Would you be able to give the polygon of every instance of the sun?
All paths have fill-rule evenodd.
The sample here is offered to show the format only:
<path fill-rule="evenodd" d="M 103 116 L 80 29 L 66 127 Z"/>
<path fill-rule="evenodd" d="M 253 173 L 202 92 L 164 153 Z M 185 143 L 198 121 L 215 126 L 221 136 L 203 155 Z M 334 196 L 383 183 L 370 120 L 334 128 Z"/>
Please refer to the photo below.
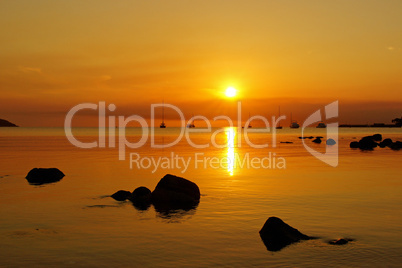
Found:
<path fill-rule="evenodd" d="M 225 95 L 230 98 L 235 97 L 237 93 L 237 90 L 233 87 L 228 87 L 225 92 Z"/>

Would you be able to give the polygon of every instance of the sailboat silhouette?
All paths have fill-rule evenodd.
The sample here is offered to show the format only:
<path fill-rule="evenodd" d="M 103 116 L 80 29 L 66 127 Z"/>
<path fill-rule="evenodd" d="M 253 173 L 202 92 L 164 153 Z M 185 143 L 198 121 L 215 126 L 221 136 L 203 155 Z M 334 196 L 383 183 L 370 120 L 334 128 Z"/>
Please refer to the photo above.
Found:
<path fill-rule="evenodd" d="M 275 127 L 277 128 L 275 129 L 280 129 L 284 128 L 280 125 L 280 121 L 279 120 L 279 125 Z M 280 116 L 280 107 L 279 105 L 278 112 L 278 119 Z"/>
<path fill-rule="evenodd" d="M 162 121 L 160 125 L 160 128 L 166 128 L 166 125 L 164 121 L 164 101 L 163 99 L 162 114 Z"/>

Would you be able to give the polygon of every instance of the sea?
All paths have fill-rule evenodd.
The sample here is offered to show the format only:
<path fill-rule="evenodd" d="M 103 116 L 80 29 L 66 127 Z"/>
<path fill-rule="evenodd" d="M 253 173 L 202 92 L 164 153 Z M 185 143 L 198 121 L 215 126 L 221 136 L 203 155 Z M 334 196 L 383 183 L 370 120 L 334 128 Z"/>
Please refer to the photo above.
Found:
<path fill-rule="evenodd" d="M 375 148 L 372 152 L 349 148 L 350 142 L 378 133 L 385 138 L 402 141 L 402 128 L 339 128 L 338 133 L 329 133 L 327 129 L 291 129 L 286 127 L 277 130 L 224 128 L 200 129 L 169 128 L 163 129 L 126 128 L 124 133 L 119 129 L 100 131 L 96 128 L 74 128 L 67 137 L 64 128 L 0 128 L 0 267 L 278 267 L 400 267 L 402 262 L 402 150 L 397 151 L 386 148 Z M 201 194 L 200 204 L 189 210 L 158 211 L 153 207 L 138 209 L 129 201 L 118 202 L 109 196 L 119 190 L 132 191 L 141 185 L 147 187 L 152 191 L 162 177 L 171 174 L 191 180 L 199 186 Z M 318 238 L 292 244 L 279 251 L 268 251 L 258 233 L 267 219 L 273 216 L 278 217 L 304 234 Z M 59 168 L 66 175 L 61 181 L 40 185 L 30 185 L 25 177 L 32 168 Z M 345 245 L 330 245 L 328 241 L 339 238 L 350 238 L 354 240 Z M 305 137 L 323 136 L 321 144 L 313 143 L 311 138 L 299 139 Z M 336 145 L 326 145 L 326 138 L 336 135 Z"/>

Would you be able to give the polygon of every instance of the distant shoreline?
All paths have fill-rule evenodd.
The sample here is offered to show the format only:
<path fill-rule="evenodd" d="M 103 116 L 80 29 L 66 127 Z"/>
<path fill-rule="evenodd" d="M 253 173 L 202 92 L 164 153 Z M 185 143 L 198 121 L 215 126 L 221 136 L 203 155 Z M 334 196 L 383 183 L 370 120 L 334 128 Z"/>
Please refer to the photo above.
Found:
<path fill-rule="evenodd" d="M 388 124 L 376 123 L 371 125 L 367 124 L 342 124 L 338 126 L 341 128 L 400 128 L 402 127 L 394 124 Z"/>

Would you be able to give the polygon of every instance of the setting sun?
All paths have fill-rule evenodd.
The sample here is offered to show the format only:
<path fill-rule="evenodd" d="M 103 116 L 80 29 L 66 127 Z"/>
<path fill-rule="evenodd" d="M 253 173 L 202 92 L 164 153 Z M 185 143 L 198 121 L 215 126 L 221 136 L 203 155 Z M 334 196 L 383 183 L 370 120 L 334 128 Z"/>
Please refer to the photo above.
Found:
<path fill-rule="evenodd" d="M 235 97 L 237 93 L 237 90 L 233 87 L 228 87 L 225 92 L 225 95 L 228 97 Z"/>

